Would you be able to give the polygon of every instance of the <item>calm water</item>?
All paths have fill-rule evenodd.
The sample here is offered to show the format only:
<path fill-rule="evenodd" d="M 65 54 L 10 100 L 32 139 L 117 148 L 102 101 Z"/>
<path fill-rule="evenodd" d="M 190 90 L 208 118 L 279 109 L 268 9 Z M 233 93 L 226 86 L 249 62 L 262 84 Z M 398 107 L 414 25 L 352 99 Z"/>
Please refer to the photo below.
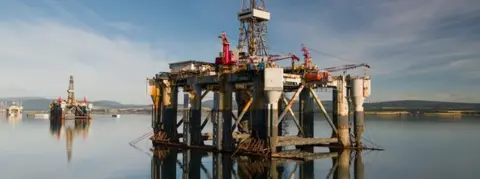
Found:
<path fill-rule="evenodd" d="M 111 178 L 151 178 L 152 168 L 152 163 L 160 163 L 146 153 L 150 147 L 148 140 L 141 141 L 136 144 L 139 149 L 132 148 L 128 143 L 150 130 L 150 116 L 134 115 L 123 115 L 120 119 L 98 116 L 89 124 L 84 124 L 69 122 L 62 126 L 51 126 L 49 120 L 25 118 L 20 119 L 0 117 L 0 172 L 1 178 L 57 178 L 61 179 L 72 178 L 104 179 Z M 363 152 L 364 178 L 420 178 L 448 179 L 453 178 L 480 178 L 480 155 L 476 153 L 480 150 L 480 118 L 472 117 L 464 117 L 455 119 L 447 117 L 383 117 L 368 116 L 365 137 L 387 150 L 382 152 Z M 291 171 L 296 170 L 294 178 L 299 178 L 301 168 L 307 172 L 309 167 L 313 167 L 313 174 L 303 173 L 311 178 L 326 178 L 334 164 L 332 159 L 315 160 L 312 165 L 304 165 L 295 169 L 296 164 L 292 163 L 284 165 L 282 176 L 289 178 Z M 203 157 L 202 162 L 207 172 L 199 169 L 194 175 L 198 178 L 207 178 L 212 175 L 212 157 Z M 316 123 L 316 136 L 327 136 L 330 132 L 328 124 L 319 118 Z M 179 165 L 173 164 L 177 169 L 171 168 L 168 178 L 182 178 Z M 244 175 L 246 171 L 253 171 L 242 164 L 241 168 L 233 165 L 234 172 Z M 72 139 L 71 151 L 68 153 L 67 137 Z M 354 166 L 352 161 L 350 178 L 355 178 L 353 174 Z M 292 122 L 290 134 L 296 133 Z M 181 153 L 177 158 L 182 161 Z M 176 177 L 171 174 L 178 173 Z M 223 167 L 229 167 L 224 163 Z"/>

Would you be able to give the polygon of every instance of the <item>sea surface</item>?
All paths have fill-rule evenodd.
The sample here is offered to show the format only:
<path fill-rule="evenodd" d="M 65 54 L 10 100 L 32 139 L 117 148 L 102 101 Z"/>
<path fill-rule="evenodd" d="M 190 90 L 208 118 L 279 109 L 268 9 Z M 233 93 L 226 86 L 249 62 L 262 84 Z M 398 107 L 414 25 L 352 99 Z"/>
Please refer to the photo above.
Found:
<path fill-rule="evenodd" d="M 180 167 L 183 160 L 182 154 L 178 154 L 178 161 L 171 162 L 170 168 L 159 168 L 161 161 L 152 157 L 148 139 L 139 141 L 132 147 L 128 143 L 150 131 L 151 117 L 147 115 L 123 115 L 119 118 L 112 118 L 108 116 L 97 116 L 89 123 L 68 121 L 63 124 L 50 123 L 47 119 L 9 118 L 0 116 L 0 179 L 28 179 L 32 178 L 59 179 L 133 179 L 152 178 L 160 172 L 164 172 L 164 178 L 182 178 L 182 168 L 185 168 L 185 173 L 190 173 L 190 178 L 208 178 L 213 176 L 213 161 L 211 156 L 202 157 L 197 169 L 194 165 Z M 395 116 L 388 117 L 366 116 L 365 144 L 373 147 L 377 145 L 386 151 L 363 152 L 349 155 L 351 163 L 346 162 L 340 163 L 329 158 L 319 159 L 309 163 L 298 164 L 289 162 L 277 164 L 277 172 L 270 172 L 270 166 L 254 164 L 229 165 L 233 158 L 224 155 L 225 162 L 220 166 L 232 169 L 230 178 L 246 178 L 250 175 L 254 175 L 258 178 L 264 178 L 268 175 L 277 175 L 281 178 L 332 178 L 425 179 L 476 179 L 480 178 L 480 117 L 441 117 Z M 329 136 L 330 130 L 323 118 L 318 117 L 315 123 L 316 137 Z M 289 123 L 289 135 L 296 134 L 294 123 Z M 203 132 L 211 131 L 211 126 L 207 126 Z M 196 158 L 194 153 L 190 153 L 192 158 Z"/>

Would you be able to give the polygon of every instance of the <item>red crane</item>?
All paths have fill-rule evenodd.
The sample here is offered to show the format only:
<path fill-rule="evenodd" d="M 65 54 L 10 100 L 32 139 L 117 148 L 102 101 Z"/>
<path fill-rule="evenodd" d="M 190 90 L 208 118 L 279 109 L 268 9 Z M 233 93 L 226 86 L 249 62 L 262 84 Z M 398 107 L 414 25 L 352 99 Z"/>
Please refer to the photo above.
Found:
<path fill-rule="evenodd" d="M 216 64 L 227 65 L 234 65 L 236 64 L 235 57 L 231 50 L 230 49 L 229 42 L 227 38 L 227 36 L 225 32 L 224 32 L 220 34 L 219 38 L 221 38 L 222 42 L 222 55 L 221 57 L 217 57 L 215 62 Z"/>
<path fill-rule="evenodd" d="M 303 51 L 304 55 L 304 60 L 305 62 L 304 61 L 305 68 L 311 68 L 311 56 L 307 48 L 305 47 L 307 46 L 302 45 L 301 51 Z"/>

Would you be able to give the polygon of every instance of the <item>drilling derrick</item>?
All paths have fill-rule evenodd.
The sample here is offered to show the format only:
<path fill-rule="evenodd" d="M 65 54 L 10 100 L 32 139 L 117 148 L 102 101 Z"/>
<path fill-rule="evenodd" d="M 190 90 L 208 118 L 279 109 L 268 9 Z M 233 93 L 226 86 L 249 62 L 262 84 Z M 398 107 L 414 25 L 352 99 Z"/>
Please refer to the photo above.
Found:
<path fill-rule="evenodd" d="M 74 93 L 74 82 L 73 75 L 70 76 L 68 91 L 67 89 L 68 96 L 67 100 L 67 104 L 69 105 L 73 105 L 72 104 L 76 103 Z"/>
<path fill-rule="evenodd" d="M 265 10 L 265 5 L 264 0 L 248 0 L 243 0 L 242 10 L 238 14 L 238 18 L 240 22 L 240 30 L 238 44 L 239 60 L 245 62 L 246 59 L 257 56 L 258 57 L 264 57 L 268 56 L 267 39 L 267 21 L 270 20 L 270 13 Z"/>

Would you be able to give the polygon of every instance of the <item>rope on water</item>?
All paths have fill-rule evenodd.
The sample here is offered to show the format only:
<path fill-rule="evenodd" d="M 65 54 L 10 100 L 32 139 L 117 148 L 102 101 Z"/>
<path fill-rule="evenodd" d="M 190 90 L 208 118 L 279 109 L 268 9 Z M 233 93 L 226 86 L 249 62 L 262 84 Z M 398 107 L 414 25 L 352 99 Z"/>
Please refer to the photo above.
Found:
<path fill-rule="evenodd" d="M 151 157 L 154 155 L 150 152 L 148 152 L 140 148 L 135 145 L 136 144 L 141 141 L 152 136 L 153 135 L 153 131 L 149 131 L 151 132 L 148 132 L 135 139 L 130 142 L 129 143 L 130 146 Z"/>

